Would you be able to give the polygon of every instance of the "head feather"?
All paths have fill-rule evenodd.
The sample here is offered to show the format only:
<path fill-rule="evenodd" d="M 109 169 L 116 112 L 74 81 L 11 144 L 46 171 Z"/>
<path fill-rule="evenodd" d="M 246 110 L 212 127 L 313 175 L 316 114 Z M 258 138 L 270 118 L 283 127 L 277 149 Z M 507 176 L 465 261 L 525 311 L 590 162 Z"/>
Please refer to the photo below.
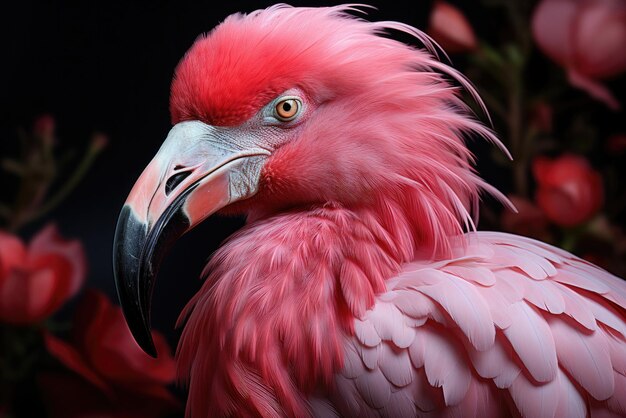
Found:
<path fill-rule="evenodd" d="M 438 59 L 437 46 L 426 34 L 406 24 L 395 22 L 370 22 L 349 13 L 361 11 L 362 5 L 353 4 L 322 8 L 296 8 L 281 4 L 247 14 L 232 15 L 207 35 L 198 40 L 179 64 L 172 87 L 171 110 L 173 122 L 196 118 L 215 125 L 239 125 L 282 92 L 295 87 L 302 89 L 317 107 L 294 141 L 282 145 L 265 165 L 258 195 L 237 207 L 256 217 L 293 206 L 335 202 L 356 210 L 376 210 L 389 231 L 410 227 L 415 238 L 414 248 L 430 248 L 433 254 L 448 255 L 451 240 L 467 229 L 474 229 L 480 192 L 486 192 L 506 203 L 508 199 L 474 173 L 472 156 L 464 141 L 471 137 L 482 137 L 495 144 L 510 156 L 493 132 L 477 120 L 461 96 L 458 84 L 469 93 L 487 115 L 486 109 L 476 90 L 464 76 Z M 380 35 L 389 30 L 401 31 L 415 37 L 426 49 L 417 48 Z"/>

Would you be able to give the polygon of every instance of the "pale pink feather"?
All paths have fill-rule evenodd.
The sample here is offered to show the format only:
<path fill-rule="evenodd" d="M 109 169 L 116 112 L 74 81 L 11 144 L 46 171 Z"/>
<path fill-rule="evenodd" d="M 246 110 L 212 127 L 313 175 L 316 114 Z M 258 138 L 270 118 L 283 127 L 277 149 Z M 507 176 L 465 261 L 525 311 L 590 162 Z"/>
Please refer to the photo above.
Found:
<path fill-rule="evenodd" d="M 448 272 L 450 278 L 480 289 L 486 287 L 458 273 L 458 265 L 466 269 L 476 265 L 493 273 L 495 281 L 488 289 L 515 275 L 517 286 L 528 289 L 525 285 L 547 285 L 548 292 L 576 299 L 575 310 L 584 309 L 585 316 L 592 315 L 595 326 L 583 327 L 572 319 L 577 316 L 566 303 L 557 314 L 547 303 L 537 307 L 531 300 L 502 299 L 499 306 L 505 305 L 513 318 L 512 322 L 501 330 L 486 350 L 477 350 L 457 323 L 448 315 L 440 316 L 438 321 L 430 311 L 412 311 L 413 315 L 424 315 L 431 319 L 417 326 L 413 344 L 407 348 L 415 379 L 423 369 L 431 388 L 441 388 L 442 402 L 437 408 L 445 408 L 466 402 L 465 397 L 473 396 L 472 384 L 485 384 L 493 390 L 490 396 L 504 396 L 502 391 L 509 392 L 512 403 L 486 402 L 487 414 L 498 416 L 519 414 L 523 417 L 566 417 L 587 416 L 587 409 L 593 406 L 595 413 L 621 413 L 625 404 L 623 390 L 616 382 L 622 382 L 626 354 L 626 339 L 614 328 L 604 330 L 598 326 L 600 320 L 593 312 L 619 328 L 618 323 L 624 324 L 624 309 L 606 302 L 602 295 L 577 287 L 561 284 L 558 280 L 561 273 L 577 269 L 580 262 L 576 257 L 555 250 L 558 257 L 544 257 L 551 246 L 507 234 L 474 233 L 471 246 L 491 247 L 494 254 L 500 253 L 501 247 L 506 247 L 510 268 L 502 268 L 501 261 L 493 258 L 449 259 L 444 265 L 440 260 L 432 263 L 441 274 Z M 410 263 L 398 277 L 389 281 L 393 289 L 378 298 L 387 300 L 386 304 L 397 302 L 401 305 L 407 305 L 408 292 L 423 293 L 423 288 L 434 286 L 432 267 L 422 261 L 420 269 Z M 515 260 L 526 262 L 529 251 L 554 267 L 556 273 L 538 282 L 530 273 L 521 273 Z M 496 330 L 500 327 L 489 317 L 478 317 L 467 312 L 478 326 Z M 476 303 L 491 304 L 493 300 L 485 301 L 486 293 L 468 293 L 468 297 Z M 446 391 L 446 376 L 453 376 L 454 392 Z M 616 292 L 622 292 L 622 282 L 612 277 Z M 439 303 L 429 307 L 447 313 L 445 305 Z M 377 329 L 386 326 L 379 316 Z M 381 347 L 392 342 L 381 337 Z M 394 328 L 390 315 L 387 328 Z M 598 274 L 606 275 L 605 271 L 595 268 Z M 515 248 L 524 247 L 517 255 Z M 465 406 L 473 408 L 473 400 Z M 415 278 L 424 275 L 421 283 Z M 542 290 L 533 287 L 533 293 Z M 372 310 L 378 311 L 378 302 Z M 482 416 L 472 412 L 469 416 Z"/>

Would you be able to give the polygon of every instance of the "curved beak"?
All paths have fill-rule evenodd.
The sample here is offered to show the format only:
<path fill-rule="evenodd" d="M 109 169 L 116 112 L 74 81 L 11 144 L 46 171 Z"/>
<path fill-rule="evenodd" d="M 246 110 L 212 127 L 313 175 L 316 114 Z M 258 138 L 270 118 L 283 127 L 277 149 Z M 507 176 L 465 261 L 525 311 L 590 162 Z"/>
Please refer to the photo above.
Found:
<path fill-rule="evenodd" d="M 120 214 L 115 234 L 113 253 L 114 274 L 119 298 L 127 323 L 137 342 L 145 352 L 154 357 L 156 353 L 150 329 L 150 309 L 152 292 L 159 265 L 166 252 L 177 239 L 212 214 L 228 204 L 256 194 L 261 168 L 270 152 L 254 145 L 253 141 L 237 128 L 214 127 L 198 121 L 186 121 L 174 126 L 157 154 L 144 171 L 134 186 Z"/>

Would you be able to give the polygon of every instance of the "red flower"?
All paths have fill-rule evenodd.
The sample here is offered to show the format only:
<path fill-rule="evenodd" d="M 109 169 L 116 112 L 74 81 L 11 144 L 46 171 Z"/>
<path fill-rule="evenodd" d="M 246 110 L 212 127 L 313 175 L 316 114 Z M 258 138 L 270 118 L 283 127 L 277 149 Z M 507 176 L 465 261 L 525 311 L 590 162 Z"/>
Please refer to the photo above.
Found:
<path fill-rule="evenodd" d="M 532 27 L 534 38 L 544 53 L 567 70 L 569 79 L 573 85 L 586 91 L 592 96 L 613 108 L 618 108 L 619 104 L 608 89 L 595 80 L 616 75 L 626 70 L 626 55 L 624 51 L 626 43 L 626 2 L 622 0 L 543 0 L 537 7 L 533 16 Z"/>
<path fill-rule="evenodd" d="M 550 237 L 547 230 L 548 220 L 542 211 L 532 202 L 522 197 L 513 195 L 508 198 L 517 209 L 517 213 L 510 210 L 505 210 L 502 214 L 501 224 L 505 230 L 517 234 L 531 237 L 545 241 L 550 241 Z"/>
<path fill-rule="evenodd" d="M 444 1 L 436 1 L 432 10 L 429 20 L 428 32 L 431 37 L 447 52 L 453 53 L 469 51 L 475 49 L 477 44 L 474 32 L 469 22 L 459 9 Z"/>
<path fill-rule="evenodd" d="M 41 381 L 45 399 L 52 417 L 73 417 L 93 415 L 119 417 L 160 417 L 177 409 L 178 402 L 166 388 L 175 379 L 175 363 L 165 339 L 161 334 L 154 332 L 153 337 L 160 357 L 154 359 L 145 354 L 135 342 L 125 322 L 120 308 L 111 304 L 103 294 L 89 290 L 79 305 L 76 311 L 71 345 L 49 334 L 44 335 L 48 351 L 79 376 L 55 375 L 43 375 Z M 75 387 L 83 394 L 76 400 Z M 68 404 L 72 404 L 71 415 L 67 409 Z"/>
<path fill-rule="evenodd" d="M 559 226 L 571 227 L 582 223 L 590 219 L 600 209 L 603 199 L 603 186 L 601 177 L 589 164 L 584 158 L 573 155 L 564 155 L 554 160 L 550 160 L 544 157 L 537 158 L 533 163 L 533 172 L 538 185 L 536 199 L 539 206 L 550 220 Z"/>
<path fill-rule="evenodd" d="M 48 317 L 58 309 L 79 290 L 85 280 L 86 262 L 81 244 L 77 241 L 67 241 L 61 238 L 54 226 L 48 226 L 34 237 L 27 248 L 17 236 L 0 231 L 0 320 L 16 324 L 26 324 L 38 322 Z"/>

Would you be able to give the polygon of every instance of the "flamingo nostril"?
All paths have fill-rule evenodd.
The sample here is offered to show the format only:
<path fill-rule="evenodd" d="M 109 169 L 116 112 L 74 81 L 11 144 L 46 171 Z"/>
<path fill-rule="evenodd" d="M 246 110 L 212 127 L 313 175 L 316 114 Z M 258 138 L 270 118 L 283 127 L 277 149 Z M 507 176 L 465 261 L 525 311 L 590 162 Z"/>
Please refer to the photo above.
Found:
<path fill-rule="evenodd" d="M 168 197 L 172 190 L 173 190 L 186 178 L 191 174 L 191 171 L 183 171 L 185 172 L 180 172 L 173 175 L 167 180 L 165 187 L 165 193 Z"/>

